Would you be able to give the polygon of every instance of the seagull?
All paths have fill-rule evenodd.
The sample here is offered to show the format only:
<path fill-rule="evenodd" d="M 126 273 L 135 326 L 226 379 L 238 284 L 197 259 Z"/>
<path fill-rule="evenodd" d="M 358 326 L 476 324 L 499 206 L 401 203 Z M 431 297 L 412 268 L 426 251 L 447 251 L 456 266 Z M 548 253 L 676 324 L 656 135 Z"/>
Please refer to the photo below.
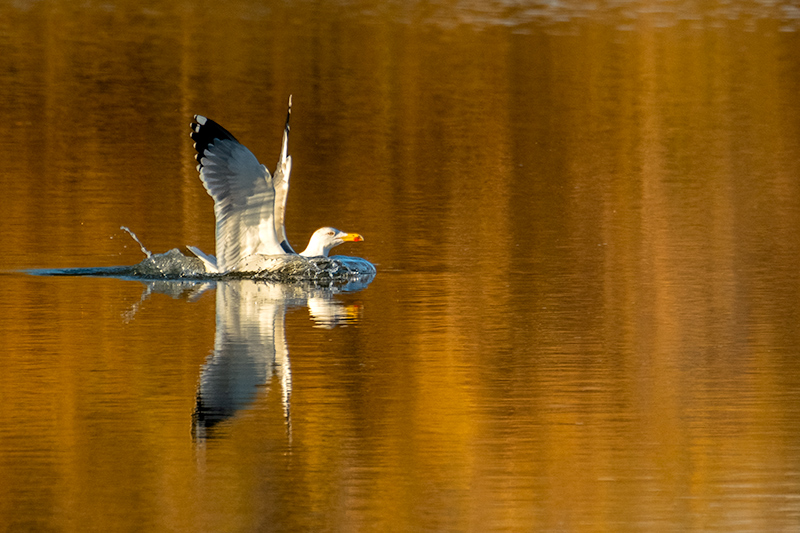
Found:
<path fill-rule="evenodd" d="M 297 254 L 289 243 L 285 230 L 285 212 L 292 161 L 288 153 L 288 140 L 292 101 L 290 96 L 280 155 L 274 174 L 258 161 L 255 155 L 222 126 L 207 117 L 195 115 L 191 126 L 199 176 L 206 190 L 213 199 L 216 222 L 216 257 L 204 253 L 194 246 L 187 246 L 203 263 L 208 273 L 252 272 L 261 270 L 258 265 L 269 265 L 279 256 L 327 257 L 331 249 L 346 242 L 360 242 L 364 240 L 361 235 L 338 230 L 332 227 L 323 227 L 313 233 L 305 250 Z"/>

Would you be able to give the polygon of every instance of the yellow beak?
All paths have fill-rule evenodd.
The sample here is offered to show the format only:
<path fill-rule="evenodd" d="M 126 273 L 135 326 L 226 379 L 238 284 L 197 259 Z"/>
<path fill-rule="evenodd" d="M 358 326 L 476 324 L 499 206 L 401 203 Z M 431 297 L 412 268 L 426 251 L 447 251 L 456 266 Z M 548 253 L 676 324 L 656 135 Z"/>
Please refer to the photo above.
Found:
<path fill-rule="evenodd" d="M 359 242 L 364 241 L 364 239 L 360 234 L 352 233 L 348 233 L 341 237 L 342 242 L 343 241 L 348 242 Z"/>

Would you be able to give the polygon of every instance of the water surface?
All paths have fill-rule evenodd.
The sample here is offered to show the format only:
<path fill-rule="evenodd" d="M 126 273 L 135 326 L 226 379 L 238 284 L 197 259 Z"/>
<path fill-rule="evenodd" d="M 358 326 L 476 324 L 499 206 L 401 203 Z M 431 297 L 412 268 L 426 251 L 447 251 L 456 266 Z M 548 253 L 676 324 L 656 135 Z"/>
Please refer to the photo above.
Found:
<path fill-rule="evenodd" d="M 0 521 L 8 531 L 796 531 L 800 525 L 800 181 L 800 45 L 797 8 L 789 2 L 603 2 L 235 3 L 16 3 L 0 7 L 0 150 L 3 192 L 0 331 L 5 348 L 0 356 Z M 143 252 L 119 226 L 128 226 L 156 253 L 187 245 L 214 250 L 213 205 L 197 177 L 188 127 L 193 113 L 209 116 L 229 129 L 270 168 L 276 164 L 288 94 L 293 94 L 293 174 L 287 214 L 288 237 L 298 245 L 323 224 L 362 234 L 366 241 L 336 249 L 374 262 L 379 274 L 362 291 L 328 292 L 245 281 L 177 284 L 114 278 L 32 276 L 22 270 L 134 265 Z"/>

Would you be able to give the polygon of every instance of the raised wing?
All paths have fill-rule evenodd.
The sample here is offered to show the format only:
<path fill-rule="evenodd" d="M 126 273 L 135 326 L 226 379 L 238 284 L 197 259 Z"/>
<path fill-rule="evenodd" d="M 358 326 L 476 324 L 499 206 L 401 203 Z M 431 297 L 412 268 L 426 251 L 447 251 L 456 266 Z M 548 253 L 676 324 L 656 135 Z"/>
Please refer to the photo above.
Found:
<path fill-rule="evenodd" d="M 290 127 L 289 123 L 291 115 L 292 98 L 290 94 L 289 98 L 288 109 L 282 143 L 282 149 L 273 180 L 273 184 L 275 192 L 274 212 L 275 230 L 284 251 L 291 254 L 295 253 L 288 240 L 285 229 L 285 213 L 289 187 L 289 183 L 291 168 L 291 156 L 288 155 L 288 136 L 290 131 Z"/>
<path fill-rule="evenodd" d="M 274 215 L 275 195 L 271 176 L 267 168 L 259 163 L 255 156 L 230 133 L 217 123 L 203 116 L 195 115 L 191 135 L 195 142 L 200 177 L 206 189 L 213 199 L 216 219 L 216 265 L 219 272 L 235 271 L 237 263 L 253 254 L 275 255 L 286 253 L 281 246 L 276 230 Z"/>

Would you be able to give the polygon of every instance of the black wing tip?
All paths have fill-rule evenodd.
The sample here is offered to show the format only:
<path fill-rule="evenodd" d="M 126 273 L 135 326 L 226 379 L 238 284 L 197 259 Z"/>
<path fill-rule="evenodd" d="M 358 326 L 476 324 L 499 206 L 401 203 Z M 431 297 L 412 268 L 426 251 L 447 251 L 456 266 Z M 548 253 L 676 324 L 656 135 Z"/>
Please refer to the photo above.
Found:
<path fill-rule="evenodd" d="M 190 137 L 194 140 L 194 147 L 197 153 L 194 158 L 202 165 L 202 159 L 211 144 L 212 146 L 215 140 L 229 140 L 239 142 L 231 133 L 214 121 L 202 115 L 194 115 L 193 120 L 190 125 L 191 129 Z"/>
<path fill-rule="evenodd" d="M 289 95 L 288 102 L 288 106 L 286 119 L 285 124 L 285 132 L 289 134 L 290 128 L 290 122 L 292 107 L 292 95 Z"/>

